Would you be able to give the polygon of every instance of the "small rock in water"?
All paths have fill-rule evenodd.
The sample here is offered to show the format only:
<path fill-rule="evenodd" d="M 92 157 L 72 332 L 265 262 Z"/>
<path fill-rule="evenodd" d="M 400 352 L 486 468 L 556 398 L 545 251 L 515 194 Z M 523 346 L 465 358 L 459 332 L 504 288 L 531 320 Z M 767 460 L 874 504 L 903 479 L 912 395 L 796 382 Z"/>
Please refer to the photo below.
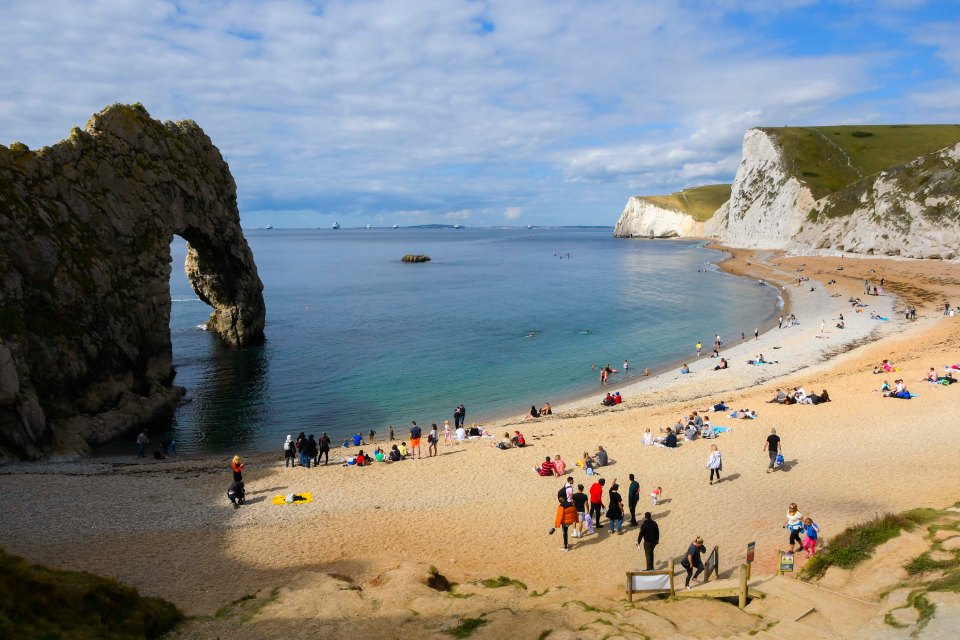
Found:
<path fill-rule="evenodd" d="M 402 262 L 409 263 L 416 263 L 427 262 L 431 260 L 430 256 L 422 255 L 418 255 L 408 254 L 402 257 Z"/>

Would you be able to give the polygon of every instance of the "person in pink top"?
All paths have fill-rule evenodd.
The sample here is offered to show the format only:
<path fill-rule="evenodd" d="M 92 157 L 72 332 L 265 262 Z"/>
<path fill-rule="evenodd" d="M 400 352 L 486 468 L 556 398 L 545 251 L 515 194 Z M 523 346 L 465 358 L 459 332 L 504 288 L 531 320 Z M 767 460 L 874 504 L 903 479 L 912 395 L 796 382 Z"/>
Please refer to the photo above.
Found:
<path fill-rule="evenodd" d="M 564 475 L 566 468 L 566 463 L 562 459 L 558 453 L 553 460 L 555 476 L 560 476 Z"/>

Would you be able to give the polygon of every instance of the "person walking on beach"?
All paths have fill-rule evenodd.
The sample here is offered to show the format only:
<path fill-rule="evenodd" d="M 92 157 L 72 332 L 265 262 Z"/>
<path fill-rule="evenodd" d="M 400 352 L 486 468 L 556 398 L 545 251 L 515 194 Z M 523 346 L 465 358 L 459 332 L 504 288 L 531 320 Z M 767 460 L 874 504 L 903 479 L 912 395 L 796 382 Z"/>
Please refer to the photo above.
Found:
<path fill-rule="evenodd" d="M 789 549 L 787 553 L 792 555 L 794 553 L 795 545 L 802 545 L 801 535 L 803 531 L 803 516 L 798 510 L 797 503 L 791 503 L 788 508 L 788 512 L 784 526 L 789 532 Z"/>
<path fill-rule="evenodd" d="M 464 425 L 466 413 L 465 406 L 461 403 L 458 408 L 459 408 L 460 420 L 459 426 L 463 426 Z"/>
<path fill-rule="evenodd" d="M 811 518 L 807 517 L 804 522 L 804 533 L 805 537 L 802 545 L 805 551 L 805 556 L 808 558 L 816 554 L 816 545 L 819 535 L 820 528 Z"/>
<path fill-rule="evenodd" d="M 412 425 L 410 429 L 410 457 L 413 458 L 413 457 L 415 451 L 418 459 L 422 459 L 420 442 L 422 433 L 422 429 L 417 425 L 415 421 L 412 421 Z"/>
<path fill-rule="evenodd" d="M 283 447 L 284 453 L 285 467 L 296 467 L 295 454 L 295 446 L 291 435 L 287 435 Z"/>
<path fill-rule="evenodd" d="M 328 463 L 330 447 L 330 439 L 327 433 L 323 432 L 318 443 L 318 452 L 316 462 L 319 466 L 320 457 L 324 457 L 324 464 L 327 465 Z"/>
<path fill-rule="evenodd" d="M 394 430 L 391 424 L 388 429 L 388 435 L 390 442 L 393 442 L 395 438 L 394 435 Z"/>
<path fill-rule="evenodd" d="M 636 517 L 636 508 L 639 502 L 640 496 L 640 486 L 639 482 L 635 480 L 634 474 L 629 474 L 630 485 L 628 485 L 628 502 L 631 519 L 630 524 L 632 526 L 637 526 L 638 524 Z"/>
<path fill-rule="evenodd" d="M 757 328 L 756 327 L 754 332 L 755 340 L 758 340 L 759 336 L 759 329 Z"/>
<path fill-rule="evenodd" d="M 598 529 L 601 527 L 601 520 L 602 510 L 604 506 L 603 501 L 603 491 L 605 483 L 605 479 L 601 478 L 591 486 L 589 491 L 590 503 L 590 514 L 593 520 L 594 527 Z"/>
<path fill-rule="evenodd" d="M 137 436 L 136 442 L 138 451 L 138 458 L 145 458 L 145 447 L 149 442 L 149 440 L 145 429 Z"/>
<path fill-rule="evenodd" d="M 772 428 L 770 434 L 766 439 L 765 448 L 769 456 L 769 465 L 767 470 L 767 474 L 773 471 L 776 467 L 776 462 L 777 458 L 782 452 L 781 440 L 777 433 L 775 428 Z"/>
<path fill-rule="evenodd" d="M 645 557 L 646 565 L 645 571 L 654 571 L 654 550 L 659 542 L 659 528 L 656 522 L 653 520 L 650 512 L 645 512 L 643 521 L 640 526 L 637 543 L 638 549 L 642 548 Z"/>
<path fill-rule="evenodd" d="M 436 423 L 432 423 L 432 428 L 428 436 L 428 457 L 432 457 L 438 455 L 437 447 L 439 438 L 439 432 Z"/>
<path fill-rule="evenodd" d="M 778 325 L 778 329 L 782 329 L 783 323 L 783 315 L 779 316 Z"/>
<path fill-rule="evenodd" d="M 584 534 L 583 527 L 587 517 L 587 506 L 590 499 L 584 491 L 584 485 L 578 483 L 576 492 L 572 495 L 571 499 L 578 515 L 578 521 L 572 537 L 583 537 Z"/>
<path fill-rule="evenodd" d="M 239 455 L 235 455 L 232 460 L 231 466 L 233 478 L 234 483 L 243 481 L 242 475 L 242 471 L 244 468 L 244 464 L 243 464 Z"/>
<path fill-rule="evenodd" d="M 691 578 L 698 583 L 700 574 L 704 571 L 704 566 L 700 554 L 706 552 L 706 548 L 701 537 L 697 536 L 688 548 L 686 554 L 681 563 L 686 571 L 685 589 L 689 591 Z M 693 572 L 696 568 L 696 573 Z"/>
<path fill-rule="evenodd" d="M 711 447 L 711 452 L 708 461 L 707 466 L 710 470 L 710 485 L 712 485 L 715 476 L 718 483 L 720 482 L 720 472 L 722 469 L 722 457 L 717 445 L 713 444 Z"/>
<path fill-rule="evenodd" d="M 821 321 L 821 326 L 820 331 L 821 335 L 824 331 L 825 327 L 825 321 L 823 318 Z"/>
<path fill-rule="evenodd" d="M 701 352 L 702 348 L 702 343 L 698 340 L 696 344 L 696 353 L 697 357 L 700 357 Z"/>
<path fill-rule="evenodd" d="M 450 425 L 449 421 L 444 420 L 444 434 L 445 446 L 449 446 L 453 441 L 453 432 Z"/>
<path fill-rule="evenodd" d="M 461 416 L 460 413 L 460 408 L 461 407 L 457 406 L 454 411 L 453 415 L 454 419 L 455 428 L 458 428 L 460 425 Z"/>
<path fill-rule="evenodd" d="M 618 491 L 619 485 L 614 481 L 609 491 L 608 497 L 609 501 L 607 515 L 609 522 L 609 530 L 612 535 L 615 531 L 619 535 L 623 534 L 622 528 L 624 516 L 622 499 Z"/>

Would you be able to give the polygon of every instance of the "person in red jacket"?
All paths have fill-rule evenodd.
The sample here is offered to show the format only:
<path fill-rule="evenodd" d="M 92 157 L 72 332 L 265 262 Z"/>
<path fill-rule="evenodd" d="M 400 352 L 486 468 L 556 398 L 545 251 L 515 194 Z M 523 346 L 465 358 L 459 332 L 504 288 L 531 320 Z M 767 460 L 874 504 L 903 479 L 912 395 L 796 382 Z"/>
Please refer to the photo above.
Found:
<path fill-rule="evenodd" d="M 601 524 L 601 517 L 603 506 L 603 490 L 605 483 L 605 479 L 601 478 L 591 486 L 589 490 L 590 502 L 590 513 L 593 520 L 594 527 L 599 531 Z"/>
<path fill-rule="evenodd" d="M 242 482 L 242 471 L 244 466 L 239 455 L 235 455 L 232 460 L 232 464 L 231 464 L 234 482 Z"/>

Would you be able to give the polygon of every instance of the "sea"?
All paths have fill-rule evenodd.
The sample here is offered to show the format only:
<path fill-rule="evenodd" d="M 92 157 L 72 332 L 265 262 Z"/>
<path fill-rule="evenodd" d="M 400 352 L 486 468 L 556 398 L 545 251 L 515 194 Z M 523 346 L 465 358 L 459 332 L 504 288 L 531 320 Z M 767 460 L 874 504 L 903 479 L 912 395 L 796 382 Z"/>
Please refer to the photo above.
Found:
<path fill-rule="evenodd" d="M 357 432 L 385 437 L 391 424 L 398 435 L 406 434 L 412 420 L 423 426 L 450 420 L 458 403 L 466 406 L 466 424 L 525 414 L 530 407 L 593 395 L 598 400 L 640 375 L 645 367 L 655 372 L 695 356 L 694 345 L 701 340 L 707 356 L 717 333 L 727 344 L 771 323 L 781 302 L 775 288 L 720 272 L 714 264 L 724 256 L 693 241 L 615 239 L 610 228 L 568 229 L 380 228 L 373 229 L 245 230 L 263 283 L 267 314 L 264 345 L 235 351 L 202 328 L 211 310 L 194 294 L 182 270 L 187 244 L 178 238 L 172 245 L 171 326 L 175 383 L 188 389 L 184 402 L 161 431 L 172 432 L 179 454 L 280 451 L 286 435 L 328 433 L 335 443 Z M 601 388 L 598 369 L 608 363 L 617 370 L 608 387 Z M 401 263 L 404 254 L 427 254 L 432 261 L 418 264 Z"/>

